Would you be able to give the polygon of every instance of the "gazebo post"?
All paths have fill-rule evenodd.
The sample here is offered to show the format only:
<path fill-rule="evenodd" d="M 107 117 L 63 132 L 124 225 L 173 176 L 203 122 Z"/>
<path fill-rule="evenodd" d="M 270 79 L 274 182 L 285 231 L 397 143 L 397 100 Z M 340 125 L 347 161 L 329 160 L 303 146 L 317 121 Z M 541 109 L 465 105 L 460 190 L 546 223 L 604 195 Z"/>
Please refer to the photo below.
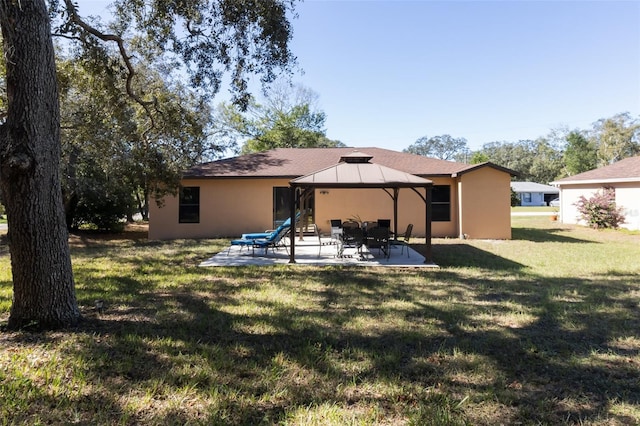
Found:
<path fill-rule="evenodd" d="M 426 192 L 425 205 L 425 238 L 426 242 L 425 257 L 425 263 L 433 263 L 432 256 L 432 188 L 433 184 L 428 184 L 425 188 Z"/>
<path fill-rule="evenodd" d="M 290 258 L 289 263 L 295 263 L 295 238 L 296 224 L 295 220 L 296 212 L 296 188 L 294 185 L 290 185 L 290 219 L 291 227 L 289 232 L 290 238 Z"/>
<path fill-rule="evenodd" d="M 393 198 L 394 220 L 394 238 L 397 238 L 398 232 L 398 225 L 397 221 L 398 215 L 398 200 L 400 188 L 396 187 L 393 188 L 394 194 Z"/>

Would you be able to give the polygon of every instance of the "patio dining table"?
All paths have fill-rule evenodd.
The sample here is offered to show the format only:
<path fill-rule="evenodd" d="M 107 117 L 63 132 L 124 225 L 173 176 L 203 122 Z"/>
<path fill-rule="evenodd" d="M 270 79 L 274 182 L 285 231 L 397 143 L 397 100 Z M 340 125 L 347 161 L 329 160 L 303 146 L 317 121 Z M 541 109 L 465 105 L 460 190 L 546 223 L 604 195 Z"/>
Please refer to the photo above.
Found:
<path fill-rule="evenodd" d="M 365 246 L 367 249 L 376 248 L 383 252 L 387 259 L 389 256 L 389 249 L 390 237 L 389 228 L 371 227 L 363 227 L 343 228 L 341 233 L 336 234 L 338 242 L 337 250 L 338 250 L 337 257 L 348 257 L 343 253 L 346 247 L 356 248 L 356 252 L 360 260 L 366 260 L 363 249 Z"/>

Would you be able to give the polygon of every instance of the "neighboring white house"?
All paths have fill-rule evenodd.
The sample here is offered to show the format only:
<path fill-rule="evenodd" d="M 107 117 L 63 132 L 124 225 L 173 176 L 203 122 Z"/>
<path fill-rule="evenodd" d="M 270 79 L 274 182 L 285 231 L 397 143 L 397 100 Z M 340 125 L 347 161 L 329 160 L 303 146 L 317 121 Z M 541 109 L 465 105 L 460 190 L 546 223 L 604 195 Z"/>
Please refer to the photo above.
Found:
<path fill-rule="evenodd" d="M 640 156 L 623 159 L 610 165 L 559 180 L 551 183 L 560 189 L 560 220 L 564 223 L 572 224 L 581 223 L 575 202 L 582 196 L 589 198 L 595 193 L 603 188 L 614 188 L 616 205 L 624 209 L 625 221 L 621 226 L 632 230 L 640 230 Z"/>
<path fill-rule="evenodd" d="M 558 197 L 559 189 L 553 186 L 541 184 L 533 182 L 511 182 L 511 187 L 517 194 L 520 200 L 522 206 L 546 206 L 552 200 Z"/>

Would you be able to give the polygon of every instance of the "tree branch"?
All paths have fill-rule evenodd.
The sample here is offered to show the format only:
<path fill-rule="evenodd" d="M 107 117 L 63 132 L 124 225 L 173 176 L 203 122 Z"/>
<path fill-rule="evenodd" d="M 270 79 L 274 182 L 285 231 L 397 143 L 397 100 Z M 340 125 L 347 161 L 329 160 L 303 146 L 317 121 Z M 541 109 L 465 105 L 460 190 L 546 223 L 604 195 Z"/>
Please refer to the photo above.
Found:
<path fill-rule="evenodd" d="M 103 41 L 116 43 L 121 57 L 127 69 L 127 75 L 125 87 L 127 94 L 144 109 L 148 116 L 150 121 L 150 127 L 143 132 L 143 136 L 156 126 L 151 109 L 152 106 L 157 108 L 157 99 L 145 100 L 137 94 L 133 88 L 133 77 L 137 74 L 131 60 L 134 57 L 128 54 L 122 37 L 114 34 L 107 34 L 100 31 L 87 23 L 78 15 L 76 7 L 71 0 L 64 0 L 71 21 L 87 33 Z"/>

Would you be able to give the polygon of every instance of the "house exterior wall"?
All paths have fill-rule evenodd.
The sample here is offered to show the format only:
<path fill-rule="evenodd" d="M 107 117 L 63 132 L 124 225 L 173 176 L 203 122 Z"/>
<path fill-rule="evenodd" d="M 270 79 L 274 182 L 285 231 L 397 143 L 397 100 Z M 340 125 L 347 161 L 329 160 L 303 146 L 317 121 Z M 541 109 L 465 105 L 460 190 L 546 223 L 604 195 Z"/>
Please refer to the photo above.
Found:
<path fill-rule="evenodd" d="M 492 168 L 484 167 L 462 175 L 459 180 L 459 197 L 461 206 L 459 223 L 460 237 L 476 239 L 511 239 L 510 194 L 510 175 Z"/>
<path fill-rule="evenodd" d="M 182 182 L 183 186 L 189 186 L 200 187 L 200 223 L 178 223 L 179 202 L 178 197 L 165 197 L 163 207 L 158 207 L 155 202 L 151 203 L 150 210 L 149 239 L 208 238 L 238 236 L 246 232 L 257 232 L 273 228 L 273 187 L 282 186 L 288 187 L 288 179 L 189 179 Z"/>
<path fill-rule="evenodd" d="M 200 223 L 178 223 L 179 203 L 178 197 L 165 197 L 163 207 L 158 207 L 154 201 L 150 206 L 149 239 L 158 239 L 237 237 L 246 232 L 257 232 L 273 228 L 273 187 L 288 187 L 290 179 L 189 179 L 183 181 L 183 186 L 200 187 Z M 450 220 L 445 222 L 432 221 L 432 237 L 457 237 L 465 233 L 471 238 L 507 239 L 511 237 L 510 210 L 510 174 L 487 167 L 483 167 L 465 174 L 459 178 L 440 177 L 432 178 L 434 185 L 450 185 Z M 383 189 L 319 189 L 315 190 L 315 222 L 324 234 L 329 233 L 331 219 L 347 219 L 356 216 L 362 220 L 393 219 L 393 200 Z M 410 222 L 414 225 L 413 237 L 425 237 L 425 203 L 412 189 L 402 188 L 398 198 L 398 232 L 403 233 Z M 420 193 L 424 194 L 423 188 L 416 188 Z"/>
<path fill-rule="evenodd" d="M 579 218 L 580 215 L 575 205 L 581 196 L 588 198 L 606 186 L 615 189 L 616 197 L 616 205 L 624 209 L 625 218 L 625 222 L 620 226 L 632 230 L 640 230 L 640 182 L 625 182 L 627 183 L 587 184 L 563 184 L 560 188 L 561 193 L 560 198 L 561 203 L 560 214 L 561 223 L 586 225 L 586 223 Z"/>
<path fill-rule="evenodd" d="M 544 206 L 547 204 L 544 200 L 544 193 L 536 192 L 530 192 L 531 197 L 530 201 L 526 201 L 525 197 L 525 193 L 519 193 L 518 195 L 520 199 L 521 206 Z"/>

